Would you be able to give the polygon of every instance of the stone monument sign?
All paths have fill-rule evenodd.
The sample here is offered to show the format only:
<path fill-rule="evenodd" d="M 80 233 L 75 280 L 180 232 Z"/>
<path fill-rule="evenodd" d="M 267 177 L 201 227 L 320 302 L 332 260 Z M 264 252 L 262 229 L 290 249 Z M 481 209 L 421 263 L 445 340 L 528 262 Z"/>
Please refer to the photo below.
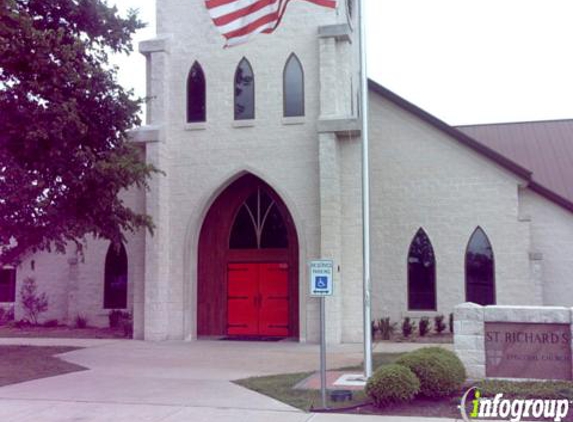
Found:
<path fill-rule="evenodd" d="M 571 328 L 568 324 L 485 322 L 485 331 L 486 376 L 497 378 L 561 379 L 566 380 L 572 379 L 571 355 Z"/>
<path fill-rule="evenodd" d="M 471 303 L 464 303 L 456 307 L 454 318 L 454 346 L 456 352 L 464 364 L 470 378 L 479 379 L 484 378 L 573 380 L 572 355 L 572 331 L 573 309 L 562 307 L 482 306 Z"/>

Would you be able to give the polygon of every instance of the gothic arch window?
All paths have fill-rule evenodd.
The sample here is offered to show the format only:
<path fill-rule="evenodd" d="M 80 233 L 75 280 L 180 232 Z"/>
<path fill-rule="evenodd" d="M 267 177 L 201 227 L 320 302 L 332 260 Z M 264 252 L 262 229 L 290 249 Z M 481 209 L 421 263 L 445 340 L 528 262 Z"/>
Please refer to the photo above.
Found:
<path fill-rule="evenodd" d="M 408 308 L 411 310 L 436 310 L 436 267 L 434 251 L 430 239 L 421 227 L 414 237 L 410 245 L 408 256 Z"/>
<path fill-rule="evenodd" d="M 257 191 L 250 195 L 247 199 L 241 206 L 236 216 L 232 227 L 229 244 L 230 249 L 284 249 L 288 247 L 288 237 L 285 223 L 276 203 L 269 194 L 260 188 Z"/>
<path fill-rule="evenodd" d="M 285 65 L 283 73 L 283 85 L 284 107 L 284 116 L 287 117 L 304 116 L 304 72 L 300 61 L 297 56 L 293 53 L 289 57 Z"/>
<path fill-rule="evenodd" d="M 190 70 L 187 81 L 187 122 L 191 123 L 198 122 L 202 122 L 206 121 L 206 84 L 204 72 L 200 64 L 196 60 Z"/>
<path fill-rule="evenodd" d="M 466 301 L 476 303 L 482 305 L 490 305 L 495 304 L 495 264 L 493 250 L 492 246 L 487 236 L 481 227 L 477 227 L 473 233 L 467 245 L 465 263 L 466 287 Z"/>
<path fill-rule="evenodd" d="M 255 83 L 253 70 L 249 62 L 245 57 L 239 63 L 236 70 L 234 78 L 234 116 L 235 120 L 243 120 L 254 119 L 255 115 Z"/>
<path fill-rule="evenodd" d="M 104 309 L 123 309 L 127 307 L 128 270 L 128 263 L 126 250 L 123 244 L 118 246 L 111 243 L 108 249 L 105 262 L 104 300 Z"/>

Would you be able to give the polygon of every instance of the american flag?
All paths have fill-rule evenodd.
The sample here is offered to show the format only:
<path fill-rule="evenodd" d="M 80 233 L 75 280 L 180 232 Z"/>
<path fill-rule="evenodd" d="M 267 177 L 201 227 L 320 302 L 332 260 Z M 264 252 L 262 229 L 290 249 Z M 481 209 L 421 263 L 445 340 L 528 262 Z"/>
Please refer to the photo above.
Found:
<path fill-rule="evenodd" d="M 259 33 L 270 33 L 274 31 L 280 23 L 288 4 L 292 0 L 206 0 L 205 3 L 210 15 L 218 29 L 227 40 L 227 46 L 231 46 L 243 43 L 253 36 Z M 337 0 L 303 0 L 305 1 L 329 8 L 336 8 Z"/>

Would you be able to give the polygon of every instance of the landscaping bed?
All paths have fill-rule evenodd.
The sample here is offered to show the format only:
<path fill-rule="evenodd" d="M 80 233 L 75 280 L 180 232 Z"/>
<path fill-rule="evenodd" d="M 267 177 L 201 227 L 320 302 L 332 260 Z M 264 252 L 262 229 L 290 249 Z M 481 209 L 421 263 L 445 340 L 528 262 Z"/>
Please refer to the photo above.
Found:
<path fill-rule="evenodd" d="M 294 387 L 313 374 L 312 372 L 293 374 L 286 374 L 251 378 L 235 381 L 235 383 L 278 400 L 307 412 L 324 412 L 358 414 L 373 414 L 399 416 L 412 416 L 461 419 L 459 407 L 462 397 L 470 387 L 477 387 L 481 392 L 483 397 L 492 397 L 502 392 L 504 399 L 564 399 L 573 400 L 573 382 L 563 381 L 516 382 L 487 380 L 473 383 L 467 382 L 446 396 L 429 398 L 418 395 L 411 401 L 403 403 L 389 403 L 381 407 L 376 407 L 364 391 L 353 391 L 353 397 L 351 401 L 335 402 L 328 400 L 326 409 L 322 409 L 320 390 L 302 390 Z M 373 366 L 375 370 L 384 366 L 395 363 L 403 355 L 379 353 L 374 353 Z M 341 368 L 349 372 L 361 371 L 360 367 Z M 573 409 L 563 421 L 573 422 Z M 465 408 L 470 413 L 471 399 Z"/>
<path fill-rule="evenodd" d="M 45 347 L 23 346 L 0 346 L 0 387 L 32 380 L 60 375 L 73 372 L 87 370 L 81 366 L 66 362 L 54 356 L 55 355 L 72 351 L 79 349 L 72 347 Z"/>
<path fill-rule="evenodd" d="M 120 329 L 100 328 L 87 327 L 85 328 L 79 328 L 64 326 L 47 327 L 41 326 L 20 326 L 4 325 L 0 327 L 0 338 L 71 338 L 94 339 L 112 339 L 125 338 L 124 331 Z"/>

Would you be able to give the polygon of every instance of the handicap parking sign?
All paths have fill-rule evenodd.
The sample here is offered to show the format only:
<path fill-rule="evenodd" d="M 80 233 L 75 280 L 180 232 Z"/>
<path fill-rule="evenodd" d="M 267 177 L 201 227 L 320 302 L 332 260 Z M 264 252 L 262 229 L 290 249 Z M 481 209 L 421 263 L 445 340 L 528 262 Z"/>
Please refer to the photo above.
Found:
<path fill-rule="evenodd" d="M 318 289 L 326 289 L 328 285 L 327 278 L 326 276 L 316 276 L 315 279 L 315 288 Z"/>
<path fill-rule="evenodd" d="M 330 296 L 333 294 L 333 260 L 316 260 L 310 262 L 310 295 L 315 297 Z"/>

